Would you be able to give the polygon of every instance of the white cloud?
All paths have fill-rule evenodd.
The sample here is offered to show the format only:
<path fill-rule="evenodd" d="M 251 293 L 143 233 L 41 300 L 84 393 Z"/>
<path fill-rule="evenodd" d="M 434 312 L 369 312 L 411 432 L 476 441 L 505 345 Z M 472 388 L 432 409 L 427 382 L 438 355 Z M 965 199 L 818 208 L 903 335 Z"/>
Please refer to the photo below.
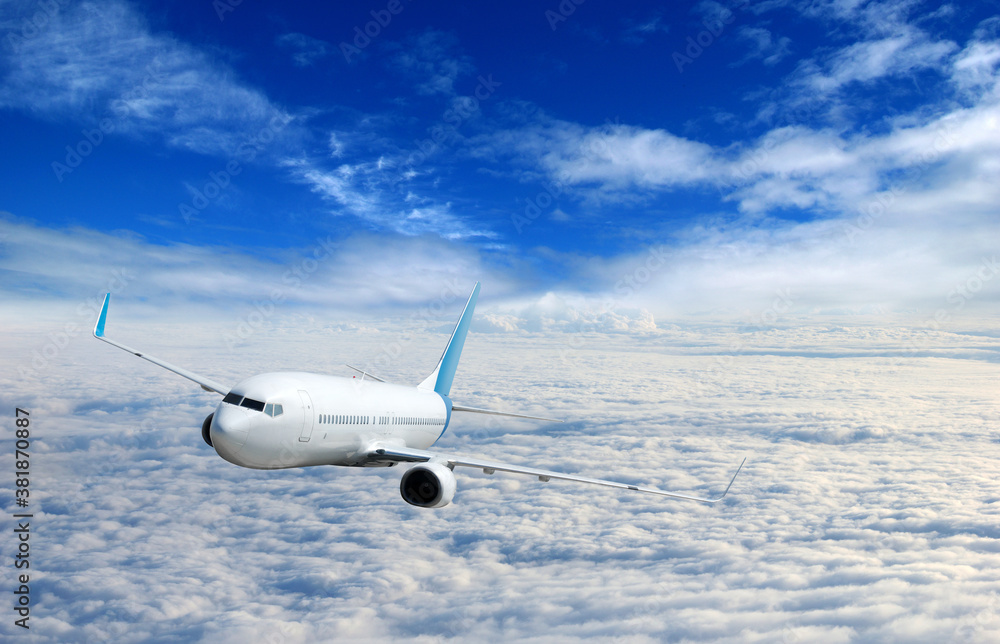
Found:
<path fill-rule="evenodd" d="M 232 154 L 250 133 L 260 132 L 276 117 L 286 122 L 291 117 L 261 92 L 233 78 L 233 71 L 204 53 L 168 35 L 154 33 L 128 3 L 113 1 L 98 3 L 85 2 L 57 8 L 36 36 L 18 41 L 16 48 L 4 47 L 0 106 L 22 110 L 50 118 L 68 117 L 96 128 L 103 119 L 109 119 L 115 132 L 143 136 L 155 133 L 173 146 L 205 154 Z M 4 3 L 0 9 L 6 22 L 13 23 L 38 9 L 34 3 Z M 283 131 L 287 137 L 294 128 Z"/>
<path fill-rule="evenodd" d="M 83 228 L 51 229 L 8 218 L 0 221 L 6 237 L 0 248 L 0 270 L 11 277 L 2 289 L 9 302 L 29 307 L 51 332 L 70 322 L 79 329 L 92 327 L 103 293 L 113 290 L 117 300 L 142 298 L 161 320 L 199 317 L 209 310 L 223 311 L 231 321 L 231 328 L 261 307 L 268 309 L 267 326 L 284 316 L 335 311 L 334 320 L 351 321 L 360 308 L 424 304 L 437 300 L 444 291 L 452 297 L 464 297 L 478 278 L 492 283 L 499 292 L 507 289 L 511 279 L 490 266 L 477 251 L 431 236 L 322 235 L 303 247 L 262 252 L 258 249 L 153 243 L 138 236 L 107 234 Z M 18 315 L 16 308 L 9 308 L 6 315 Z M 116 306 L 124 315 L 130 309 Z"/>
<path fill-rule="evenodd" d="M 800 81 L 805 87 L 804 92 L 811 92 L 810 100 L 819 100 L 853 82 L 866 83 L 883 77 L 907 74 L 925 68 L 942 68 L 947 58 L 956 48 L 955 43 L 948 41 L 932 41 L 924 34 L 911 28 L 898 34 L 875 40 L 854 43 L 838 51 L 820 66 L 810 61 L 803 63 L 799 71 Z"/>
<path fill-rule="evenodd" d="M 451 205 L 409 192 L 400 197 L 392 184 L 396 176 L 388 177 L 392 170 L 385 158 L 380 157 L 376 162 L 343 164 L 333 169 L 327 169 L 308 159 L 286 159 L 282 164 L 290 169 L 295 180 L 309 186 L 312 191 L 339 207 L 332 214 L 349 214 L 359 218 L 378 230 L 386 230 L 408 236 L 431 234 L 450 240 L 473 238 L 494 238 L 496 233 L 484 228 L 472 228 L 460 215 L 453 212 Z"/>
<path fill-rule="evenodd" d="M 958 87 L 970 93 L 973 98 L 986 94 L 998 95 L 998 75 L 997 68 L 1000 61 L 1000 16 L 983 21 L 976 30 L 974 39 L 955 57 L 952 79 Z"/>
<path fill-rule="evenodd" d="M 405 72 L 417 82 L 416 88 L 419 94 L 453 96 L 457 94 L 455 84 L 462 77 L 471 74 L 475 68 L 470 58 L 459 52 L 458 41 L 453 35 L 440 31 L 428 30 L 421 34 L 408 38 L 405 43 L 388 45 L 397 50 L 391 61 L 393 70 Z"/>
<path fill-rule="evenodd" d="M 783 36 L 776 39 L 768 29 L 761 27 L 742 25 L 737 30 L 738 37 L 750 45 L 751 50 L 736 64 L 742 64 L 751 60 L 759 60 L 769 66 L 774 65 L 791 54 L 791 39 Z"/>
<path fill-rule="evenodd" d="M 622 40 L 627 43 L 633 45 L 640 45 L 658 32 L 669 33 L 669 26 L 664 24 L 663 25 L 662 14 L 656 13 L 645 19 L 639 20 L 626 18 L 622 21 L 625 26 L 622 35 Z"/>
<path fill-rule="evenodd" d="M 628 189 L 633 186 L 662 188 L 666 189 L 709 180 L 718 169 L 717 159 L 710 146 L 683 138 L 660 129 L 652 130 L 616 124 L 590 128 L 560 120 L 544 120 L 539 124 L 518 130 L 498 133 L 495 138 L 497 146 L 507 151 L 513 151 L 521 158 L 537 164 L 561 184 L 596 184 L 613 193 Z"/>
<path fill-rule="evenodd" d="M 32 628 L 37 642 L 144 641 L 183 636 L 190 641 L 234 641 L 269 637 L 287 642 L 336 641 L 638 641 L 991 641 L 999 636 L 995 505 L 1000 489 L 991 465 L 1000 455 L 992 430 L 1000 416 L 995 378 L 995 336 L 933 333 L 923 348 L 938 358 L 907 352 L 911 331 L 897 327 L 794 327 L 747 333 L 706 325 L 680 326 L 660 337 L 603 334 L 573 345 L 561 334 L 527 336 L 470 334 L 454 390 L 456 402 L 556 414 L 566 425 L 492 421 L 462 416 L 438 446 L 442 449 L 697 492 L 715 491 L 743 454 L 751 458 L 726 501 L 715 507 L 521 477 L 459 471 L 455 504 L 435 512 L 407 507 L 398 496 L 399 471 L 326 468 L 264 472 L 239 469 L 221 460 L 201 441 L 197 426 L 219 399 L 166 372 L 93 340 L 70 347 L 56 359 L 43 387 L 25 383 L 5 363 L 2 398 L 33 411 L 40 467 L 32 479 L 36 529 L 48 545 L 38 550 Z M 334 364 L 379 354 L 396 323 L 370 320 L 381 332 L 331 331 L 325 322 L 301 323 L 254 336 L 254 351 L 230 352 L 215 340 L 218 321 L 210 318 L 133 331 L 135 345 L 221 379 L 234 379 L 272 367 L 339 373 Z M 413 382 L 435 362 L 447 334 L 422 334 L 394 359 L 391 376 L 398 382 Z M 6 328 L 2 355 L 7 362 L 39 337 L 24 325 Z"/>
<path fill-rule="evenodd" d="M 279 35 L 276 40 L 279 46 L 293 51 L 292 58 L 295 65 L 299 67 L 309 67 L 331 53 L 331 47 L 327 42 L 296 32 Z"/>

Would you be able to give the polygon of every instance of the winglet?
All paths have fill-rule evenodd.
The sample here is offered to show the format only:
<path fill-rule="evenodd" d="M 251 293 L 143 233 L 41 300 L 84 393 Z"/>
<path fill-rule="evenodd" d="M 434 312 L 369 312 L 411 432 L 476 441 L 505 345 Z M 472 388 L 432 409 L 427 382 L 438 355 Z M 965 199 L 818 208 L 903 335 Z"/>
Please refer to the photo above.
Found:
<path fill-rule="evenodd" d="M 95 337 L 100 338 L 104 338 L 104 332 L 109 305 L 110 297 L 110 293 L 107 293 L 103 303 L 103 306 L 100 315 L 93 332 Z"/>
<path fill-rule="evenodd" d="M 473 314 L 481 284 L 477 282 L 436 368 L 418 387 L 420 389 L 431 390 L 448 397 Z"/>
<path fill-rule="evenodd" d="M 727 495 L 735 480 L 742 468 L 746 460 L 746 456 L 737 469 L 727 487 L 723 493 L 716 499 L 707 502 L 714 503 L 720 501 Z"/>

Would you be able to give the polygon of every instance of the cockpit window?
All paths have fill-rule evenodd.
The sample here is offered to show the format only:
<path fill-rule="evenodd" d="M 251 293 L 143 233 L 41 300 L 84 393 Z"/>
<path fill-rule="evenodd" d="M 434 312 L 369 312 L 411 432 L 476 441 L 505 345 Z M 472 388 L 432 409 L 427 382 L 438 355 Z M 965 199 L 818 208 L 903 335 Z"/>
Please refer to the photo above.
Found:
<path fill-rule="evenodd" d="M 252 410 L 259 411 L 263 411 L 266 403 L 255 400 L 248 398 L 244 398 L 240 405 L 241 406 Z"/>
<path fill-rule="evenodd" d="M 273 417 L 280 416 L 283 412 L 282 405 L 278 404 L 266 403 L 249 398 L 244 398 L 242 395 L 231 392 L 224 397 L 223 402 L 261 412 Z"/>

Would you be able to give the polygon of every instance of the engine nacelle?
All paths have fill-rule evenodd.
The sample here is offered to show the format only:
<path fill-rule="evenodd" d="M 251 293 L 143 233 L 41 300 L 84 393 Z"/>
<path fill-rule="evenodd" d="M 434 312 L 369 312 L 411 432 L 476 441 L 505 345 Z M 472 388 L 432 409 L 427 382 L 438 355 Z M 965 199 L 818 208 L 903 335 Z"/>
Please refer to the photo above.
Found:
<path fill-rule="evenodd" d="M 415 506 L 429 508 L 437 508 L 442 507 L 450 503 L 456 493 L 456 480 L 453 472 L 446 465 L 431 462 L 417 465 L 408 470 L 402 477 L 400 485 L 400 491 L 403 499 L 408 503 Z"/>
<path fill-rule="evenodd" d="M 202 435 L 205 442 L 210 446 L 214 447 L 211 439 L 210 430 L 214 414 L 214 412 L 208 415 L 203 422 L 202 427 Z"/>

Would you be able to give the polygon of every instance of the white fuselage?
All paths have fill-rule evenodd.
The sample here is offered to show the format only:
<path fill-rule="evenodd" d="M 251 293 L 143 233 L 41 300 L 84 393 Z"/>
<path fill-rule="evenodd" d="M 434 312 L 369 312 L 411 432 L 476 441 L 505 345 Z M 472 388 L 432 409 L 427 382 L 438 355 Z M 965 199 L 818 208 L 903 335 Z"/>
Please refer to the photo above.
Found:
<path fill-rule="evenodd" d="M 362 457 L 374 443 L 424 449 L 433 445 L 446 429 L 450 420 L 451 400 L 435 391 L 380 382 L 362 377 L 350 378 L 295 372 L 258 374 L 236 385 L 214 413 L 209 430 L 213 446 L 224 459 L 234 464 L 255 469 L 275 469 L 319 465 L 364 465 Z"/>

